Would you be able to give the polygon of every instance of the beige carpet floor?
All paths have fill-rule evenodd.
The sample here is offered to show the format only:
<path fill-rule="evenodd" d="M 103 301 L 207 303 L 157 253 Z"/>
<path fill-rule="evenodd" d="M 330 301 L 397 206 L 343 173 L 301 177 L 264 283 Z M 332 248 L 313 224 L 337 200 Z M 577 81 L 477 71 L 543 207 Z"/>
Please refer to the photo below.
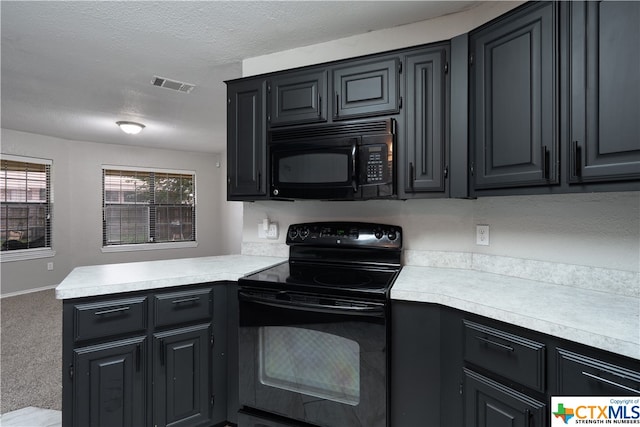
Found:
<path fill-rule="evenodd" d="M 62 302 L 55 299 L 54 289 L 52 289 L 0 299 L 0 414 L 31 406 L 48 409 L 61 410 L 61 402 L 62 388 L 61 384 L 62 326 Z"/>

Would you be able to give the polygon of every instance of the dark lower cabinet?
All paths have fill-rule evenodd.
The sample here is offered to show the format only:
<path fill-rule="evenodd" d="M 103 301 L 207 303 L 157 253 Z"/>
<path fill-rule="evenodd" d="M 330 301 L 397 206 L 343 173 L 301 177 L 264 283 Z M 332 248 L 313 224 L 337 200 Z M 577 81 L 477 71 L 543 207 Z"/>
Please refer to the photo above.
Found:
<path fill-rule="evenodd" d="M 153 401 L 154 426 L 163 426 L 168 425 L 177 427 L 181 426 L 204 425 L 210 424 L 211 407 L 214 403 L 210 392 L 212 379 L 211 372 L 211 353 L 210 349 L 213 343 L 211 324 L 203 324 L 154 334 Z"/>
<path fill-rule="evenodd" d="M 570 135 L 567 144 L 569 182 L 573 184 L 640 179 L 640 61 L 637 56 L 640 51 L 640 2 L 630 1 L 566 1 L 570 21 L 569 44 L 570 69 L 569 73 Z"/>
<path fill-rule="evenodd" d="M 392 305 L 391 386 L 391 426 L 502 427 L 546 427 L 551 419 L 550 402 L 552 396 L 640 396 L 640 360 L 615 354 L 492 319 L 433 304 L 393 300 Z"/>
<path fill-rule="evenodd" d="M 465 396 L 464 401 L 465 427 L 541 427 L 546 426 L 546 405 L 524 394 L 503 385 L 471 370 L 464 369 L 465 379 Z"/>
<path fill-rule="evenodd" d="M 558 383 L 558 394 L 572 396 L 615 396 L 640 395 L 640 360 L 632 366 L 622 366 L 582 354 L 559 348 L 557 352 L 558 373 L 557 377 Z"/>
<path fill-rule="evenodd" d="M 470 34 L 470 109 L 473 187 L 477 189 L 486 189 L 522 186 L 545 185 L 558 181 L 555 164 L 557 160 L 556 91 L 556 4 L 552 2 L 541 2 L 528 5 L 509 15 Z"/>
<path fill-rule="evenodd" d="M 148 366 L 145 362 L 147 338 L 143 336 L 73 349 L 73 421 L 72 425 L 78 427 L 94 427 L 113 426 L 134 427 L 146 425 L 145 418 L 145 372 Z"/>
<path fill-rule="evenodd" d="M 225 422 L 227 418 L 227 296 L 225 285 L 203 284 L 156 290 L 65 300 L 63 304 L 63 383 L 62 414 L 64 426 L 85 427 L 89 426 L 104 427 L 118 426 L 145 427 L 207 427 Z"/>

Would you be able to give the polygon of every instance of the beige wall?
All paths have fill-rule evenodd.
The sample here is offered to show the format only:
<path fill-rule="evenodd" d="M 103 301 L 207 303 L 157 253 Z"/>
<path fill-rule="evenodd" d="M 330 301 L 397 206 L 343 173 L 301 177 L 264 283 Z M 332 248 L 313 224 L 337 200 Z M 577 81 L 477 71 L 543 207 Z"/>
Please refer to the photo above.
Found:
<path fill-rule="evenodd" d="M 2 262 L 1 267 L 1 294 L 6 294 L 56 285 L 76 266 L 216 255 L 239 252 L 239 225 L 235 232 L 227 226 L 238 214 L 239 204 L 226 203 L 225 169 L 220 154 L 195 153 L 73 141 L 10 130 L 2 129 L 2 153 L 52 159 L 53 221 L 52 235 L 55 257 L 24 261 Z M 157 168 L 192 170 L 196 172 L 197 209 L 196 214 L 198 248 L 153 250 L 116 253 L 102 253 L 101 168 L 103 164 Z M 54 271 L 47 271 L 47 262 L 54 262 Z M 215 167 L 219 161 L 221 168 Z"/>
<path fill-rule="evenodd" d="M 284 233 L 289 223 L 335 219 L 373 221 L 402 225 L 405 233 L 404 247 L 408 249 L 480 253 L 634 271 L 640 271 L 640 192 L 519 197 L 497 197 L 474 200 L 420 200 L 404 201 L 332 202 L 303 201 L 246 203 L 244 209 L 243 241 L 247 242 L 268 241 L 257 239 L 257 223 L 265 216 L 280 223 L 281 232 L 280 243 L 284 243 Z M 243 75 L 247 76 L 449 39 L 467 32 L 517 6 L 523 2 L 483 2 L 469 11 L 431 20 L 249 59 L 243 61 Z M 475 245 L 475 224 L 489 224 L 491 245 L 487 247 Z"/>

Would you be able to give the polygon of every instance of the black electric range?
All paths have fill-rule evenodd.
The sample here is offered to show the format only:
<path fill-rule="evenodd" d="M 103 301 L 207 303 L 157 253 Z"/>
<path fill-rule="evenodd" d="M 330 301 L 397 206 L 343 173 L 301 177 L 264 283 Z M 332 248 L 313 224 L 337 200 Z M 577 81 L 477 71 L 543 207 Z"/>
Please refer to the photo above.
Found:
<path fill-rule="evenodd" d="M 402 228 L 397 226 L 355 222 L 322 222 L 316 223 L 293 224 L 289 227 L 286 242 L 290 249 L 289 260 L 240 279 L 239 283 L 241 287 L 255 287 L 275 290 L 304 292 L 314 294 L 340 296 L 370 299 L 387 299 L 392 285 L 401 268 Z"/>
<path fill-rule="evenodd" d="M 275 427 L 299 426 L 310 427 L 389 427 L 389 401 L 388 378 L 390 336 L 389 331 L 390 313 L 389 292 L 401 269 L 402 230 L 399 226 L 354 222 L 297 223 L 289 227 L 286 240 L 290 250 L 289 260 L 238 280 L 239 320 L 239 400 L 241 406 L 238 417 L 238 427 L 270 426 Z"/>

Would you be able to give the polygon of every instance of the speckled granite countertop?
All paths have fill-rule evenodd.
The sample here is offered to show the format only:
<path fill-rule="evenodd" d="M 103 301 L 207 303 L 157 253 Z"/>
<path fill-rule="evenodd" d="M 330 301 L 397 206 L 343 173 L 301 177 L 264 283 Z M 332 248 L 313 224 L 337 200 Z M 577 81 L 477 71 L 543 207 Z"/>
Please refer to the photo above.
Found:
<path fill-rule="evenodd" d="M 246 274 L 262 269 L 287 259 L 276 257 L 236 255 L 219 256 L 126 263 L 77 267 L 56 287 L 56 299 L 67 299 L 136 291 L 192 284 L 220 281 L 235 281 Z"/>
<path fill-rule="evenodd" d="M 425 262 L 424 254 L 408 252 L 404 259 L 413 265 L 405 265 L 391 290 L 391 299 L 433 303 L 502 321 L 634 358 L 640 360 L 640 285 L 637 274 L 579 267 L 577 275 L 562 278 L 562 283 L 551 283 L 550 278 L 538 276 L 539 272 L 555 268 L 553 278 L 577 267 L 549 264 L 529 265 L 532 261 L 498 258 L 455 261 L 455 268 L 447 268 L 453 264 L 449 254 L 430 254 Z M 282 257 L 266 256 L 259 252 L 254 254 L 220 256 L 78 267 L 73 270 L 56 289 L 57 299 L 67 299 L 218 281 L 234 281 L 247 274 L 263 269 L 287 259 L 283 252 L 273 252 Z M 535 280 L 522 276 L 521 262 L 527 263 L 528 277 L 536 270 Z M 447 266 L 417 266 L 422 263 L 446 263 Z M 501 269 L 509 270 L 512 274 L 501 274 Z M 477 271 L 486 268 L 494 271 Z M 494 265 L 497 259 L 501 265 Z"/>
<path fill-rule="evenodd" d="M 404 266 L 391 291 L 391 299 L 422 302 L 439 304 L 512 324 L 634 358 L 640 359 L 640 298 L 598 290 L 587 289 L 478 271 L 449 268 L 441 268 L 414 266 Z"/>

